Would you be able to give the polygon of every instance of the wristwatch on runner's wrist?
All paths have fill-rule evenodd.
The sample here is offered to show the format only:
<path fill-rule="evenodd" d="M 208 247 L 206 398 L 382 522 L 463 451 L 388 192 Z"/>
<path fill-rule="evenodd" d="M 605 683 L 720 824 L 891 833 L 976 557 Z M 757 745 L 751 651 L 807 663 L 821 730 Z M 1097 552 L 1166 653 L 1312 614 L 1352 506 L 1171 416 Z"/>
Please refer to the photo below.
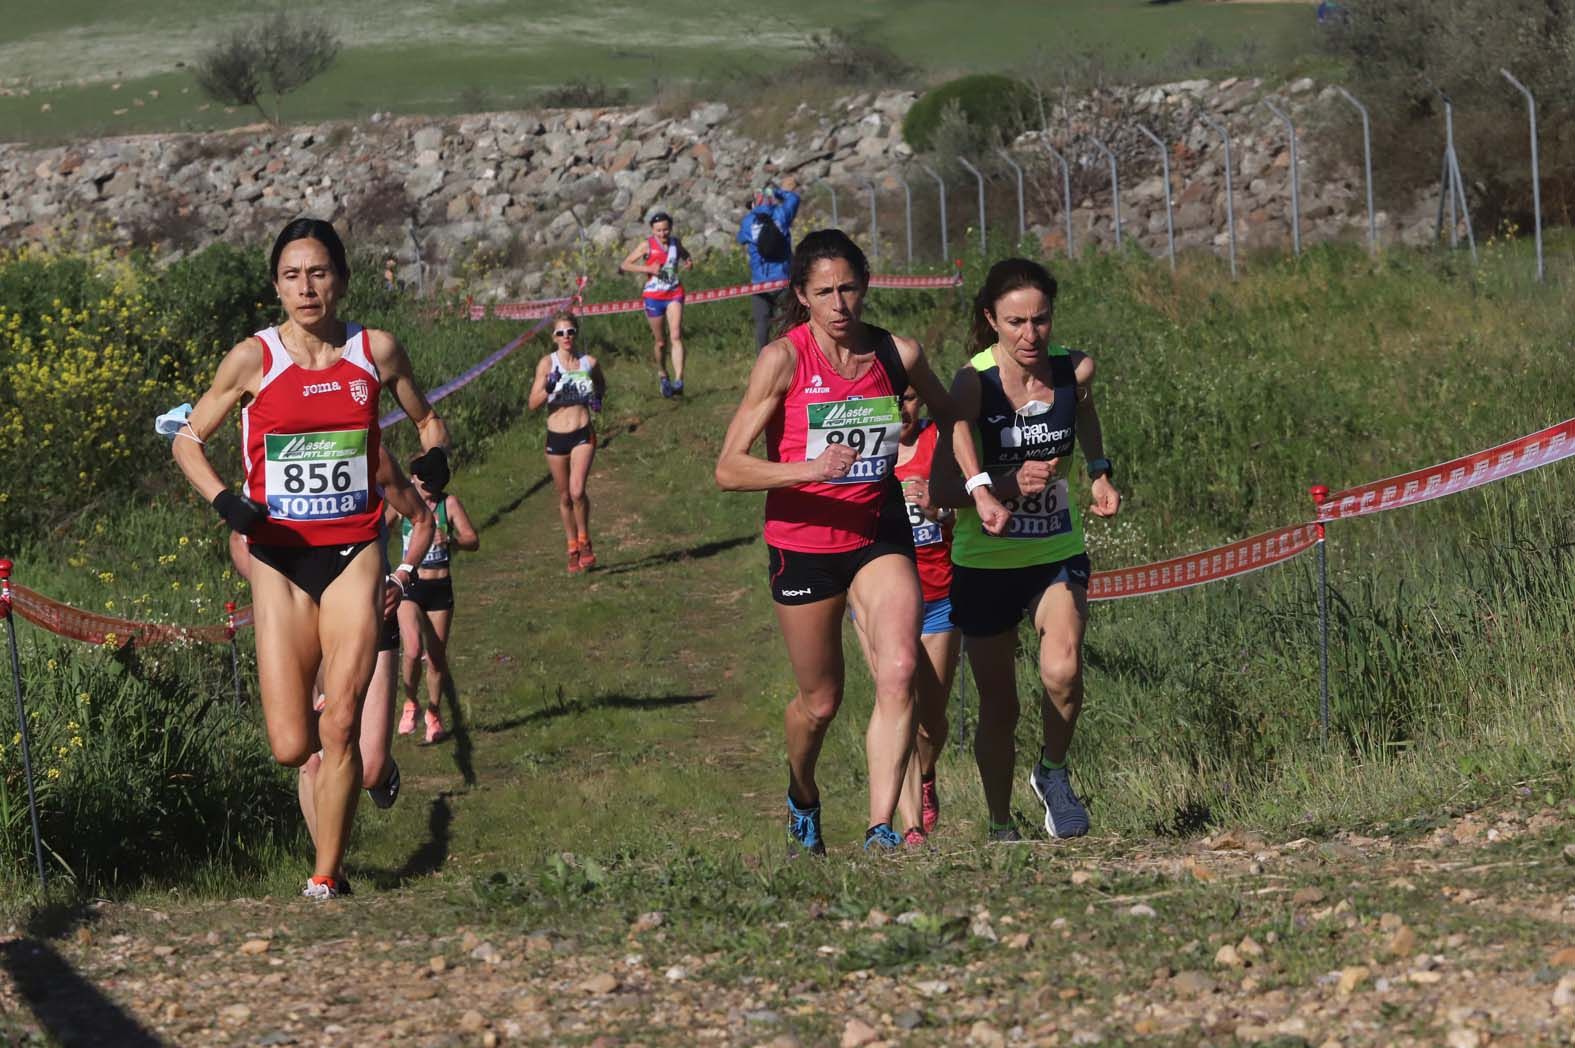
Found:
<path fill-rule="evenodd" d="M 1113 479 L 1113 466 L 1109 458 L 1098 458 L 1087 461 L 1086 466 L 1088 475 L 1091 481 L 1103 476 Z"/>

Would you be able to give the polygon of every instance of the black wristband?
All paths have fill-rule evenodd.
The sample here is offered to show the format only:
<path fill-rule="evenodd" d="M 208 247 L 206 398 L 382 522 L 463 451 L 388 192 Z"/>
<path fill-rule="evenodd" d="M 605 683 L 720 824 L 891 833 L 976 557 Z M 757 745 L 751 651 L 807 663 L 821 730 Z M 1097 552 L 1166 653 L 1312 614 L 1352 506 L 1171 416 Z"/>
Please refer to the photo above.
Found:
<path fill-rule="evenodd" d="M 246 535 L 268 516 L 266 508 L 253 500 L 226 489 L 220 492 L 212 501 L 211 505 L 234 531 Z"/>

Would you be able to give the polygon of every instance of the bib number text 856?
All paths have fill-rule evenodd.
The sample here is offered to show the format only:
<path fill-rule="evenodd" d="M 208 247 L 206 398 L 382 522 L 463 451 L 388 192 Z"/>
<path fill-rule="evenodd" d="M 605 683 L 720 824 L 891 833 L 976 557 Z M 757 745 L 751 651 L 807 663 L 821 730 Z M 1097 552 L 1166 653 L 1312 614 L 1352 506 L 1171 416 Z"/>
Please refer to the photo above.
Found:
<path fill-rule="evenodd" d="M 284 489 L 287 494 L 322 494 L 330 491 L 338 493 L 350 490 L 354 482 L 348 461 L 341 460 L 334 463 L 320 461 L 287 463 L 283 468 Z"/>

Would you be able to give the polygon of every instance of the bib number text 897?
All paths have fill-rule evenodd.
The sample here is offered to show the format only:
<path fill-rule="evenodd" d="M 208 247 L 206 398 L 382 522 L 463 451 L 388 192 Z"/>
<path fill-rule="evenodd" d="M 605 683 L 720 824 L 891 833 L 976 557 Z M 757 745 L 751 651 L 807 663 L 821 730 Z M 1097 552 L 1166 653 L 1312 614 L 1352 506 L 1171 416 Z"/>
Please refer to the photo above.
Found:
<path fill-rule="evenodd" d="M 827 445 L 846 444 L 861 456 L 867 454 L 871 456 L 878 455 L 886 433 L 885 427 L 871 427 L 867 429 L 854 429 L 846 430 L 834 429 L 826 432 L 825 441 Z M 873 438 L 873 445 L 869 444 Z"/>

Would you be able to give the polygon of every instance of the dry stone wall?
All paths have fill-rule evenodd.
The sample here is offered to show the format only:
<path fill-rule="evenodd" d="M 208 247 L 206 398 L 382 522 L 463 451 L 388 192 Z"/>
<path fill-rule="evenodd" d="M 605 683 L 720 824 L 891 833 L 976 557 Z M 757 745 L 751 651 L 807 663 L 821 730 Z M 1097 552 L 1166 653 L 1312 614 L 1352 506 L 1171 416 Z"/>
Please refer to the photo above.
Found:
<path fill-rule="evenodd" d="M 917 169 L 899 128 L 915 94 L 890 90 L 847 97 L 827 112 L 794 114 L 792 131 L 764 134 L 720 102 L 700 105 L 678 118 L 647 108 L 494 113 L 447 120 L 377 116 L 367 123 L 100 139 L 47 148 L 0 144 L 0 236 L 6 243 L 84 240 L 163 244 L 172 256 L 217 239 L 266 238 L 285 220 L 300 215 L 331 218 L 353 239 L 400 255 L 408 278 L 455 281 L 468 259 L 492 263 L 487 291 L 504 296 L 540 290 L 546 260 L 577 243 L 612 249 L 636 242 L 652 209 L 672 210 L 690 247 L 732 250 L 732 236 L 753 186 L 792 174 L 824 221 L 828 196 L 814 188 L 825 181 L 842 189 L 842 224 L 867 235 L 867 209 L 855 193 L 867 179 L 889 195 L 883 234 L 899 229 L 901 172 L 912 174 L 917 209 L 934 208 L 933 184 Z M 1220 249 L 1226 242 L 1222 143 L 1197 115 L 1208 110 L 1232 129 L 1238 235 L 1243 248 L 1288 245 L 1289 156 L 1284 130 L 1259 103 L 1266 88 L 1257 80 L 1196 81 L 1100 92 L 1052 108 L 1049 135 L 1074 165 L 1073 234 L 1079 245 L 1112 241 L 1114 225 L 1107 163 L 1092 139 L 1108 142 L 1119 159 L 1123 229 L 1153 251 L 1165 245 L 1165 217 L 1157 151 L 1136 127 L 1148 125 L 1169 144 L 1179 246 Z M 1301 141 L 1303 240 L 1363 235 L 1367 219 L 1359 172 L 1327 162 L 1310 132 Z M 1047 251 L 1065 244 L 1060 177 L 1035 131 L 1014 142 L 1013 153 L 1030 172 L 1030 222 Z M 1332 91 L 1304 80 L 1280 86 L 1274 93 L 1306 127 L 1346 117 Z M 1430 199 L 1379 216 L 1384 238 L 1424 239 L 1432 233 Z M 953 223 L 973 220 L 971 183 L 952 169 Z M 985 156 L 977 159 L 995 177 L 1006 168 Z M 1016 214 L 991 216 L 1005 228 Z"/>

